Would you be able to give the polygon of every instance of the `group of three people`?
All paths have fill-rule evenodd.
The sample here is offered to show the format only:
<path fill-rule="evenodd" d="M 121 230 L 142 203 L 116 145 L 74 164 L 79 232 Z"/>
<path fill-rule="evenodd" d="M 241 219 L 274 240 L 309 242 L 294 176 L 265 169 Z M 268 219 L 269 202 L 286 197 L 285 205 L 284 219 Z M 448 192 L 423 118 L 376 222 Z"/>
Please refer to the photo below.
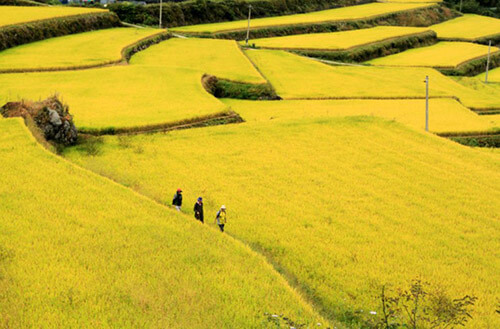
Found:
<path fill-rule="evenodd" d="M 202 197 L 199 197 L 196 202 L 194 206 L 194 215 L 196 219 L 203 223 L 204 223 L 204 218 L 203 201 Z M 226 210 L 225 205 L 222 205 L 220 209 L 216 215 L 216 221 L 221 231 L 224 232 L 224 227 L 227 221 Z M 173 198 L 172 205 L 180 212 L 183 200 L 182 191 L 181 189 L 177 189 L 176 193 Z"/>

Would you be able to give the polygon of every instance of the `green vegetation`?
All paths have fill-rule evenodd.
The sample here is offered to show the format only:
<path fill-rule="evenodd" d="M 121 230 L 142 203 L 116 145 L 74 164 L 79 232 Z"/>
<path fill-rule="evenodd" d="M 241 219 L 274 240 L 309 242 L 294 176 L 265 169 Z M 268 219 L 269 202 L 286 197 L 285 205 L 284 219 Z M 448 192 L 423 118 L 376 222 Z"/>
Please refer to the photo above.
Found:
<path fill-rule="evenodd" d="M 50 69 L 73 68 L 102 65 L 122 61 L 122 52 L 124 48 L 140 40 L 161 32 L 161 30 L 153 29 L 123 28 L 115 28 L 89 32 L 49 39 L 9 49 L 0 53 L 0 71 L 19 71 L 37 69 Z"/>
<path fill-rule="evenodd" d="M 347 324 L 363 323 L 373 317 L 369 311 L 380 312 L 377 295 L 383 283 L 401 287 L 418 275 L 441 289 L 446 295 L 455 296 L 473 294 L 479 298 L 470 323 L 471 328 L 497 327 L 499 318 L 494 314 L 496 303 L 495 297 L 500 288 L 497 276 L 500 266 L 495 250 L 500 249 L 496 233 L 500 228 L 496 217 L 499 211 L 500 162 L 497 154 L 485 154 L 434 136 L 410 130 L 399 124 L 366 117 L 340 118 L 317 117 L 292 120 L 271 120 L 158 134 L 123 137 L 104 137 L 99 154 L 91 157 L 75 148 L 65 153 L 68 158 L 89 169 L 113 179 L 159 201 L 165 201 L 165 193 L 181 186 L 185 189 L 184 197 L 190 201 L 202 194 L 207 214 L 214 214 L 221 204 L 227 205 L 230 220 L 226 233 L 246 242 L 269 257 L 283 272 L 315 301 L 318 308 Z"/>
<path fill-rule="evenodd" d="M 102 327 L 123 328 L 153 327 L 164 328 L 262 328 L 266 322 L 264 313 L 269 312 L 287 315 L 297 321 L 314 325 L 319 322 L 329 325 L 312 311 L 263 258 L 232 238 L 198 224 L 190 218 L 168 209 L 113 182 L 74 165 L 49 153 L 36 143 L 23 123 L 17 119 L 0 119 L 0 153 L 2 157 L 2 173 L 0 219 L 0 283 L 2 290 L 0 297 L 1 327 L 17 328 L 44 327 L 67 327 L 90 328 Z"/>
<path fill-rule="evenodd" d="M 430 78 L 431 84 L 430 93 L 431 97 L 458 97 L 463 104 L 470 108 L 500 108 L 500 99 L 494 95 L 486 94 L 463 86 L 433 69 L 423 68 L 352 66 L 330 66 L 317 61 L 281 51 L 269 50 L 247 50 L 247 54 L 255 63 L 263 74 L 274 87 L 278 95 L 285 99 L 358 98 L 425 98 L 425 88 L 424 79 L 427 74 Z"/>

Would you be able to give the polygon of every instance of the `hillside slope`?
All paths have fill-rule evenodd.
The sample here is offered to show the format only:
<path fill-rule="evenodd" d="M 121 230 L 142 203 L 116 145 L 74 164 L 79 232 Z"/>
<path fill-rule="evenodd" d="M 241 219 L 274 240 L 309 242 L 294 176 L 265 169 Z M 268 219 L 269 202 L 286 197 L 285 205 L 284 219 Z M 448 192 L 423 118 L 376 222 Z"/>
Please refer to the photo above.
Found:
<path fill-rule="evenodd" d="M 83 147 L 73 149 L 65 156 L 84 167 L 107 176 L 159 201 L 167 201 L 165 194 L 178 186 L 184 187 L 186 201 L 203 195 L 209 220 L 222 203 L 228 206 L 228 233 L 248 243 L 268 256 L 285 273 L 315 300 L 322 310 L 348 323 L 362 317 L 370 310 L 380 311 L 376 295 L 383 284 L 401 287 L 412 279 L 420 277 L 454 297 L 472 294 L 479 297 L 470 328 L 497 328 L 500 324 L 495 312 L 496 297 L 500 288 L 497 276 L 500 270 L 499 218 L 500 208 L 500 163 L 498 154 L 476 151 L 437 137 L 411 130 L 397 123 L 367 117 L 333 118 L 316 116 L 313 120 L 306 115 L 299 119 L 255 120 L 244 124 L 197 129 L 154 135 L 106 137 L 98 156 L 87 156 Z M 268 118 L 274 117 L 286 109 L 268 107 L 264 109 Z"/>
<path fill-rule="evenodd" d="M 284 314 L 301 323 L 315 324 L 322 321 L 287 285 L 265 261 L 240 243 L 135 193 L 130 190 L 78 167 L 47 152 L 38 145 L 19 119 L 0 119 L 0 154 L 2 161 L 0 192 L 0 327 L 21 328 L 261 328 L 267 324 L 264 312 Z"/>

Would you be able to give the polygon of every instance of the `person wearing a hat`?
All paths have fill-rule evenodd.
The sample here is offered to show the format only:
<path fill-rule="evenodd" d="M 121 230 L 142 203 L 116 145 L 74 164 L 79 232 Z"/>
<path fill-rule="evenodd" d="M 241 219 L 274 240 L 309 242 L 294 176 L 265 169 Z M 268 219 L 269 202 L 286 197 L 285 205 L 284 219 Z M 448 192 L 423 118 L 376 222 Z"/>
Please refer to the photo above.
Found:
<path fill-rule="evenodd" d="M 195 218 L 201 222 L 202 223 L 204 223 L 204 217 L 203 206 L 203 202 L 202 197 L 198 197 L 197 201 L 194 206 L 194 212 Z"/>
<path fill-rule="evenodd" d="M 182 202 L 182 191 L 179 187 L 179 189 L 177 189 L 176 193 L 174 196 L 172 203 L 173 206 L 179 211 L 181 210 Z"/>
<path fill-rule="evenodd" d="M 226 206 L 224 205 L 222 205 L 220 209 L 217 213 L 216 217 L 216 221 L 222 233 L 223 231 L 224 233 L 224 227 L 227 221 L 226 212 Z"/>

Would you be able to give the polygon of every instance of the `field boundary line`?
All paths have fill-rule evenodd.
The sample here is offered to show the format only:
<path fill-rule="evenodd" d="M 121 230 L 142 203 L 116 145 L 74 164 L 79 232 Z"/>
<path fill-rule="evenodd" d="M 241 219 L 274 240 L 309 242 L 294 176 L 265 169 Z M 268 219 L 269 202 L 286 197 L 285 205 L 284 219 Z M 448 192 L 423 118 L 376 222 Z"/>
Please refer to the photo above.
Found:
<path fill-rule="evenodd" d="M 280 97 L 277 93 L 275 88 L 267 77 L 260 69 L 255 63 L 248 55 L 246 52 L 248 50 L 243 50 L 242 48 L 237 41 L 235 41 L 240 51 L 254 67 L 264 79 L 271 88 L 275 93 L 278 97 Z M 252 49 L 247 49 L 250 50 L 254 50 Z"/>
<path fill-rule="evenodd" d="M 58 67 L 36 68 L 7 69 L 0 69 L 0 74 L 29 73 L 51 72 L 68 71 L 76 71 L 120 65 L 128 65 L 131 56 L 139 51 L 145 50 L 147 48 L 152 45 L 168 39 L 171 36 L 168 32 L 162 31 L 140 39 L 131 44 L 124 46 L 120 52 L 120 59 L 112 60 L 95 64 L 71 66 L 69 67 Z M 135 47 L 140 47 L 138 51 L 133 52 Z M 147 45 L 150 40 L 154 44 Z M 129 51 L 134 53 L 128 54 Z M 154 39 L 159 38 L 159 41 Z"/>

